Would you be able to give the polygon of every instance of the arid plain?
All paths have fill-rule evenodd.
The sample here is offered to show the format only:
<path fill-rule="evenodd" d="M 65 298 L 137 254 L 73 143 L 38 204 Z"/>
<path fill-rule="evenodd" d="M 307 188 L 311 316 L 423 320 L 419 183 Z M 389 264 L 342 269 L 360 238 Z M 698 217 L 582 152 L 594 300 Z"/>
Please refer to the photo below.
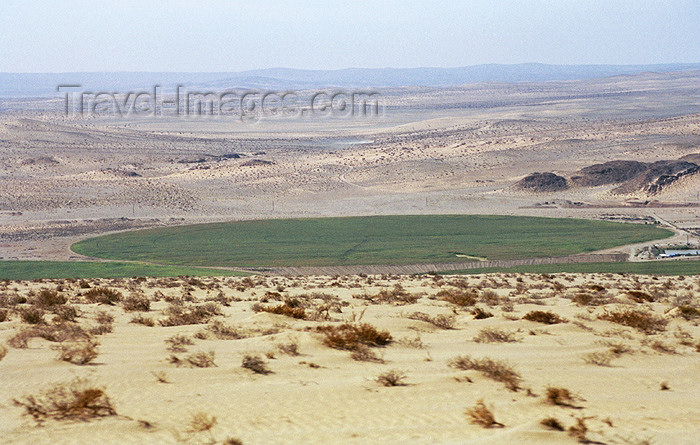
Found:
<path fill-rule="evenodd" d="M 0 435 L 3 443 L 461 443 L 533 443 L 691 444 L 699 434 L 700 282 L 696 276 L 670 277 L 612 274 L 500 274 L 405 276 L 384 274 L 284 277 L 72 279 L 0 282 Z M 66 117 L 60 99 L 2 99 L 0 118 L 0 259 L 81 260 L 69 247 L 85 237 L 137 228 L 206 222 L 289 217 L 424 214 L 486 214 L 584 218 L 658 224 L 677 233 L 670 242 L 697 242 L 700 231 L 700 71 L 685 71 L 569 81 L 470 84 L 455 88 L 382 88 L 379 116 L 311 118 L 267 117 L 252 123 L 229 117 L 169 118 Z M 607 251 L 630 254 L 630 245 Z"/>

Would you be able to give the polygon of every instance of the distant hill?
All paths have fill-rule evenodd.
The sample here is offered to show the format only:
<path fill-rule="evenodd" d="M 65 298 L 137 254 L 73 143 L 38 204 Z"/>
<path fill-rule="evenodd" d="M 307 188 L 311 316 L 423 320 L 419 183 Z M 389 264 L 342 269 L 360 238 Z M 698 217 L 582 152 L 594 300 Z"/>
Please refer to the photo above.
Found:
<path fill-rule="evenodd" d="M 173 90 L 178 83 L 188 89 L 200 88 L 209 90 L 240 89 L 307 89 L 323 87 L 354 88 L 370 88 L 412 86 L 449 86 L 481 82 L 502 82 L 576 80 L 653 72 L 661 73 L 700 69 L 700 63 L 685 64 L 629 65 L 552 65 L 531 63 L 510 65 L 492 64 L 452 68 L 385 68 L 379 69 L 351 68 L 339 70 L 304 70 L 284 68 L 274 68 L 239 72 L 201 73 L 145 72 L 20 73 L 0 73 L 0 97 L 17 97 L 56 96 L 56 85 L 79 84 L 83 90 L 117 92 L 147 89 L 160 84 L 166 91 Z"/>

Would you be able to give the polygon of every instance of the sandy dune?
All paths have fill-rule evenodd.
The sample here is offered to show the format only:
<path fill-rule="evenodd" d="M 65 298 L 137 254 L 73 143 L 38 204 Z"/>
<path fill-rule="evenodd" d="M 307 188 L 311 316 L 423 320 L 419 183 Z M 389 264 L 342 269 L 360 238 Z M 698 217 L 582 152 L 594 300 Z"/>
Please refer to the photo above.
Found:
<path fill-rule="evenodd" d="M 0 309 L 7 319 L 0 323 L 0 341 L 6 354 L 0 363 L 0 435 L 5 443 L 221 443 L 228 438 L 238 438 L 243 444 L 336 443 L 499 443 L 574 443 L 585 440 L 613 444 L 692 444 L 700 434 L 700 385 L 697 378 L 700 342 L 700 278 L 562 274 L 553 276 L 492 274 L 464 277 L 353 276 L 290 278 L 207 278 L 186 281 L 173 279 L 7 282 L 0 284 Z M 75 377 L 86 377 L 97 387 L 103 387 L 117 415 L 79 420 L 44 420 L 41 426 L 12 402 Z M 340 326 L 345 322 L 356 328 L 365 322 L 390 333 L 393 341 L 381 347 L 358 347 L 359 352 L 332 348 L 319 326 Z M 456 357 L 488 358 L 511 367 L 519 377 L 497 381 L 476 370 L 465 370 L 449 365 Z M 84 366 L 56 359 L 60 345 L 85 345 L 89 338 L 99 341 L 96 358 Z M 465 411 L 482 399 L 504 427 L 485 428 L 471 422 Z M 546 428 L 539 422 L 554 416 L 566 430 L 582 419 L 588 430 L 578 436 Z M 209 431 L 190 432 L 192 417 L 201 412 L 218 420 Z M 405 374 L 404 385 L 386 387 L 375 378 L 392 370 Z M 212 368 L 188 365 L 189 354 L 214 352 Z M 271 374 L 257 373 L 240 365 L 246 355 L 258 356 Z M 564 319 L 552 324 L 522 319 L 532 311 L 550 312 Z M 547 387 L 568 389 L 574 397 L 556 399 L 561 405 L 547 403 Z M 637 314 L 637 325 L 629 326 L 603 318 L 631 311 Z M 43 323 L 31 325 L 23 321 L 31 307 L 43 307 Z M 60 342 L 34 337 L 41 332 L 73 332 L 73 337 Z M 169 351 L 167 340 L 179 334 L 191 342 L 180 352 Z M 201 309 L 197 318 L 175 317 L 172 307 Z M 284 309 L 305 319 L 260 311 L 260 307 Z M 129 322 L 136 317 L 153 319 L 155 327 Z M 64 321 L 71 318 L 66 306 L 77 309 L 75 322 Z M 493 316 L 484 319 L 474 316 L 476 308 Z M 95 289 L 99 286 L 121 292 L 121 296 Z M 488 341 L 500 336 L 505 342 Z"/>

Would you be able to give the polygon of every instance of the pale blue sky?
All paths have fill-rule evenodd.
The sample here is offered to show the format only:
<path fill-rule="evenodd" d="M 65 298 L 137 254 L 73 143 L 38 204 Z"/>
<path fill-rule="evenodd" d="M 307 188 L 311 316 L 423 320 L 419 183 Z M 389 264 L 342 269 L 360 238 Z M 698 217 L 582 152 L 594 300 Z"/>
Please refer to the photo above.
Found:
<path fill-rule="evenodd" d="M 452 67 L 488 63 L 539 62 L 557 64 L 640 64 L 700 61 L 700 0 L 657 1 L 575 0 L 384 1 L 206 0 L 82 0 L 74 1 L 0 0 L 0 72 L 120 71 L 231 71 L 275 67 L 314 69 L 335 69 L 351 67 Z"/>

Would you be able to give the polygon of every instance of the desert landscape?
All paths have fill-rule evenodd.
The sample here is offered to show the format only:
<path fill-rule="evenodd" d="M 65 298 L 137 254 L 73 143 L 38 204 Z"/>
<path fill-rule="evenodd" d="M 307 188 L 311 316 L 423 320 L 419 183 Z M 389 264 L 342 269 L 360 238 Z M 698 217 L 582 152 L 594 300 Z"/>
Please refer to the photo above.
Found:
<path fill-rule="evenodd" d="M 700 281 L 697 277 L 664 277 L 608 274 L 488 274 L 465 276 L 313 276 L 293 278 L 152 278 L 7 282 L 0 284 L 0 358 L 3 443 L 269 443 L 533 443 L 692 444 L 700 433 L 697 378 L 700 310 L 697 306 Z"/>
<path fill-rule="evenodd" d="M 294 1 L 85 1 L 3 0 L 0 4 L 0 440 L 0 444 L 194 444 L 527 444 L 692 445 L 700 439 L 700 34 L 699 1 L 546 1 L 522 0 L 322 2 Z"/>

